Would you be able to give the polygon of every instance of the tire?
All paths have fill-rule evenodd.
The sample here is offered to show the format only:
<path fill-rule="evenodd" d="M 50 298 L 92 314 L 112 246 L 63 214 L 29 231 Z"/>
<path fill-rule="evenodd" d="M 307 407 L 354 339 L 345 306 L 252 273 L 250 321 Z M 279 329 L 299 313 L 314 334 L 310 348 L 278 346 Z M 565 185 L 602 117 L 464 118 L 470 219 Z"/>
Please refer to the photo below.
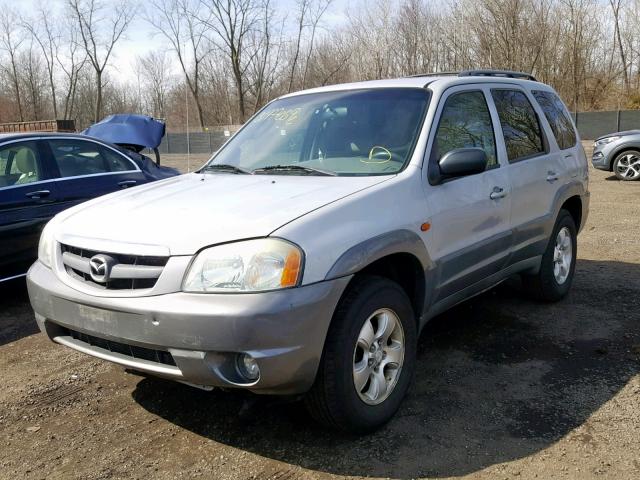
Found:
<path fill-rule="evenodd" d="M 626 181 L 636 181 L 640 180 L 640 151 L 634 150 L 629 150 L 619 153 L 614 160 L 612 169 L 615 175 L 619 180 Z"/>
<path fill-rule="evenodd" d="M 567 210 L 562 209 L 559 213 L 553 231 L 542 259 L 540 269 L 536 275 L 523 275 L 523 283 L 527 293 L 537 300 L 552 302 L 558 301 L 565 297 L 570 289 L 574 277 L 577 251 L 577 230 L 574 219 Z M 561 241 L 560 251 L 556 251 L 557 243 Z M 566 237 L 568 233 L 569 239 L 561 238 L 561 231 Z M 566 266 L 566 257 L 570 258 L 570 264 Z M 564 256 L 565 261 L 560 264 L 561 256 Z M 569 246 L 571 250 L 567 253 Z"/>
<path fill-rule="evenodd" d="M 415 371 L 417 332 L 415 316 L 409 298 L 398 284 L 382 277 L 364 276 L 354 278 L 336 309 L 328 333 L 315 382 L 305 398 L 305 404 L 312 417 L 325 426 L 335 429 L 360 434 L 373 431 L 388 422 L 398 409 L 411 383 Z M 381 348 L 376 347 L 376 340 L 372 341 L 374 352 L 370 348 L 365 354 L 365 344 L 361 341 L 372 332 L 379 333 L 384 325 L 390 325 L 394 314 L 396 327 Z M 369 378 L 359 392 L 356 386 L 356 371 L 361 372 L 357 379 Z M 404 353 L 401 360 L 398 348 L 401 333 L 404 347 Z M 367 323 L 372 329 L 365 328 Z"/>

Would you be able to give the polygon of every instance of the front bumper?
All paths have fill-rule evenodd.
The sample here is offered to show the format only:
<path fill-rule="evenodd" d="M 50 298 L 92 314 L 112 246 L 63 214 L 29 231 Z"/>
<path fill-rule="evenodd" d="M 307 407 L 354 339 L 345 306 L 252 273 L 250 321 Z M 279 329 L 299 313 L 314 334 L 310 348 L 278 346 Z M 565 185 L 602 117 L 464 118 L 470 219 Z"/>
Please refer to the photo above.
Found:
<path fill-rule="evenodd" d="M 605 150 L 601 147 L 595 146 L 592 156 L 592 164 L 594 168 L 602 170 L 610 170 L 610 164 L 608 156 L 603 150 Z"/>
<path fill-rule="evenodd" d="M 313 384 L 327 332 L 334 310 L 351 277 L 346 277 L 292 289 L 254 294 L 195 294 L 179 292 L 147 297 L 97 297 L 75 290 L 61 281 L 52 270 L 37 262 L 29 270 L 27 278 L 29 294 L 39 327 L 53 341 L 97 357 L 105 359 L 142 372 L 201 386 L 246 388 L 257 393 L 284 394 L 304 393 Z M 250 353 L 260 366 L 260 377 L 252 383 L 243 378 L 234 365 L 239 352 Z M 136 351 L 169 353 L 173 363 L 150 359 L 148 355 L 135 355 Z M 85 338 L 93 338 L 107 342 L 87 342 Z M 111 344 L 118 345 L 118 349 L 110 348 Z"/>

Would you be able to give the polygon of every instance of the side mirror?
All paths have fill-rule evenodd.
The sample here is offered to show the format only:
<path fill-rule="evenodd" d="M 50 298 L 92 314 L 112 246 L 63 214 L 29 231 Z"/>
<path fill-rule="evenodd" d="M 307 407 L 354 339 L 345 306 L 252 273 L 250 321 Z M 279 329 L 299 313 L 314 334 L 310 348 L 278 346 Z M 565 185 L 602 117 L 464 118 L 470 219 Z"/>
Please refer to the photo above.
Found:
<path fill-rule="evenodd" d="M 460 177 L 480 173 L 486 170 L 488 159 L 485 151 L 480 148 L 460 148 L 449 151 L 441 158 L 438 163 L 442 177 L 446 178 L 453 177 Z"/>

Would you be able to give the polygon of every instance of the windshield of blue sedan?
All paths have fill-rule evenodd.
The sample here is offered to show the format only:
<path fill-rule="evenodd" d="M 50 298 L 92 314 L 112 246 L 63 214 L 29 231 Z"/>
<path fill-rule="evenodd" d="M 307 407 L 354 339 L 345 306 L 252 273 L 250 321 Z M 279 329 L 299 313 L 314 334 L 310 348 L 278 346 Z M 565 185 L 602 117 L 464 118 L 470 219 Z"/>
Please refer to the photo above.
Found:
<path fill-rule="evenodd" d="M 390 88 L 307 94 L 276 100 L 262 110 L 215 155 L 203 171 L 224 171 L 236 173 L 272 174 L 379 175 L 393 174 L 401 170 L 410 159 L 428 102 L 428 93 L 424 89 Z"/>

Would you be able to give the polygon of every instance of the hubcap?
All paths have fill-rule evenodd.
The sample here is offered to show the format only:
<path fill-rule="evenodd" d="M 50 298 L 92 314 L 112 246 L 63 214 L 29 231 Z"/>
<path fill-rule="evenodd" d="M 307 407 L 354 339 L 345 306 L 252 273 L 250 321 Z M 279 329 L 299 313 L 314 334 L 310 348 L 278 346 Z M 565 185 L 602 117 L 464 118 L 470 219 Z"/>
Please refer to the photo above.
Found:
<path fill-rule="evenodd" d="M 353 361 L 353 379 L 355 388 L 361 400 L 370 405 L 380 404 L 390 395 L 395 387 L 400 374 L 404 358 L 404 334 L 401 322 L 395 312 L 389 309 L 380 309 L 373 313 L 363 324 L 354 350 Z"/>
<path fill-rule="evenodd" d="M 568 278 L 573 258 L 571 235 L 570 231 L 567 227 L 563 227 L 558 233 L 556 239 L 554 251 L 554 275 L 556 282 L 560 285 L 564 284 L 567 279 Z"/>
<path fill-rule="evenodd" d="M 616 170 L 618 174 L 626 179 L 632 180 L 640 177 L 640 157 L 634 154 L 629 153 L 619 158 L 616 164 Z"/>

